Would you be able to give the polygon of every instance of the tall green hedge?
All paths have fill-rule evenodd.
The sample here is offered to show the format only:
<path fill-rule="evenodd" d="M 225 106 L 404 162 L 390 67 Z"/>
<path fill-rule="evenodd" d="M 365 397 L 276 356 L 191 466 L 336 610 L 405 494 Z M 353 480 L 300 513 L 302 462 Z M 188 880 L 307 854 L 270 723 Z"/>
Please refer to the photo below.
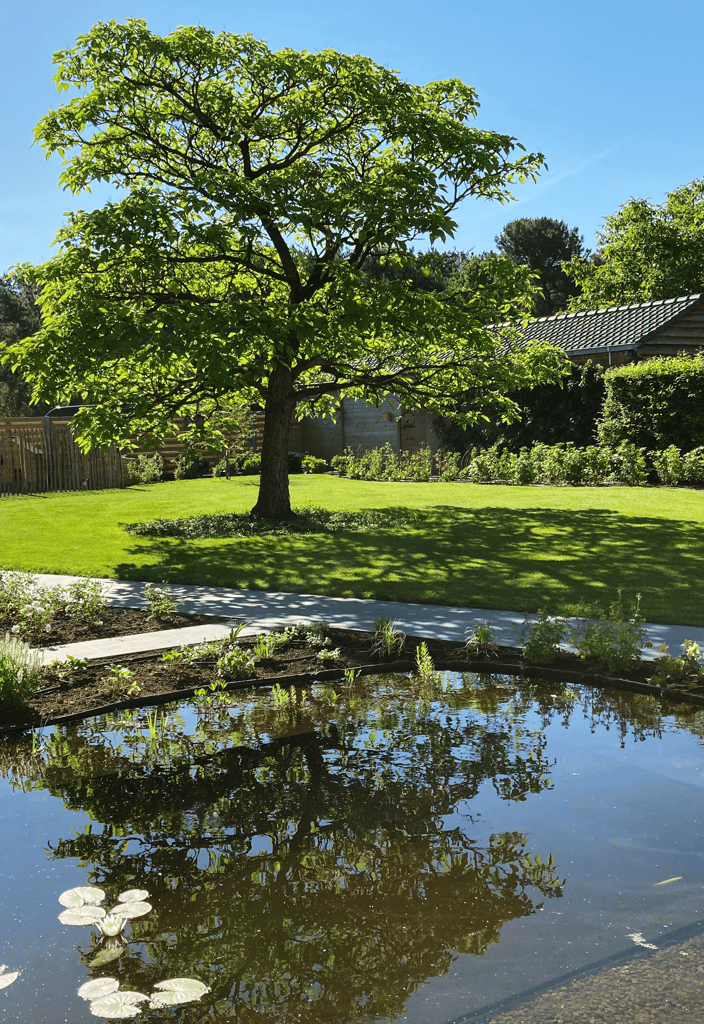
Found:
<path fill-rule="evenodd" d="M 613 449 L 625 440 L 639 447 L 657 450 L 673 445 L 686 452 L 704 444 L 704 352 L 695 356 L 659 357 L 611 369 L 605 374 L 605 399 L 598 427 L 598 438 L 601 444 Z"/>
<path fill-rule="evenodd" d="M 533 389 L 523 389 L 513 392 L 511 396 L 521 409 L 521 419 L 511 424 L 481 420 L 475 427 L 463 428 L 451 420 L 438 417 L 434 422 L 434 428 L 444 448 L 463 453 L 474 447 L 487 448 L 497 444 L 513 452 L 541 443 L 551 445 L 566 441 L 578 446 L 592 445 L 596 438 L 596 424 L 604 399 L 604 371 L 597 365 L 588 363 L 583 366 L 572 365 L 560 384 L 541 385 Z"/>

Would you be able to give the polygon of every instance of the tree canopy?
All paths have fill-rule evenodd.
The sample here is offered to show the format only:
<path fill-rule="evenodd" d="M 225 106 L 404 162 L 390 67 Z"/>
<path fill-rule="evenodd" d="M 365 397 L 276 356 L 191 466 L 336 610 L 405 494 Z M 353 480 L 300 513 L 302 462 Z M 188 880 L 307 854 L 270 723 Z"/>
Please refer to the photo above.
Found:
<path fill-rule="evenodd" d="M 574 260 L 566 268 L 581 287 L 583 293 L 572 301 L 571 309 L 592 309 L 671 298 L 704 291 L 704 178 L 679 187 L 667 195 L 665 203 L 657 204 L 645 199 L 631 199 L 610 216 L 605 217 L 603 229 L 598 234 L 597 260 L 589 264 Z"/>
<path fill-rule="evenodd" d="M 91 212 L 73 213 L 58 233 L 59 255 L 40 267 L 22 269 L 42 290 L 43 329 L 16 349 L 14 358 L 42 396 L 91 402 L 76 418 L 84 446 L 166 434 L 172 414 L 192 411 L 194 438 L 205 412 L 226 396 L 265 407 L 261 486 L 254 513 L 271 518 L 290 514 L 286 453 L 292 414 L 328 414 L 345 393 L 377 403 L 391 391 L 405 404 L 420 404 L 438 413 L 448 410 L 453 393 L 471 391 L 477 398 L 470 419 L 492 404 L 507 418 L 517 414 L 510 390 L 559 376 L 562 356 L 546 346 L 506 351 L 506 338 L 486 332 L 484 324 L 515 318 L 501 291 L 488 284 L 459 304 L 400 277 L 364 273 L 372 255 L 392 267 L 416 261 L 411 246 L 424 238 L 445 243 L 455 232 L 454 210 L 467 196 L 507 201 L 512 180 L 536 177 L 543 164 L 542 154 L 526 154 L 514 138 L 472 126 L 478 107 L 476 91 L 455 79 L 414 86 L 364 56 L 270 49 L 252 37 L 188 26 L 161 38 L 139 20 L 97 24 L 70 49 L 55 55 L 59 91 L 78 90 L 78 96 L 44 116 L 35 132 L 46 151 L 64 157 L 61 185 L 77 194 L 98 180 L 114 183 L 121 198 Z M 516 267 L 515 284 L 529 286 L 528 271 Z"/>
<path fill-rule="evenodd" d="M 3 349 L 37 332 L 41 324 L 40 312 L 37 303 L 38 289 L 19 277 L 8 274 L 0 277 L 0 355 Z M 33 406 L 31 402 L 31 386 L 17 373 L 13 373 L 9 365 L 0 365 L 0 416 L 14 416 L 46 411 L 46 405 Z"/>
<path fill-rule="evenodd" d="M 585 261 L 588 253 L 584 248 L 584 239 L 577 228 L 569 228 L 566 222 L 547 217 L 521 218 L 509 222 L 495 239 L 499 251 L 517 265 L 525 265 L 537 273 L 540 290 L 535 304 L 535 316 L 550 316 L 567 308 L 570 298 L 579 294 L 579 286 L 563 270 L 563 265 L 570 260 L 578 264 Z"/>

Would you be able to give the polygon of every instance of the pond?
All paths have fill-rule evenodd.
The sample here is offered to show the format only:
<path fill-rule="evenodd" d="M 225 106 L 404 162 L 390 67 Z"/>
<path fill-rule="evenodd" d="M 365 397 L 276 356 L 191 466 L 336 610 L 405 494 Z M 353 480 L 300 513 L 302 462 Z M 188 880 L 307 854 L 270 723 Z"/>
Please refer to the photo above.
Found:
<path fill-rule="evenodd" d="M 428 1024 L 493 1019 L 565 976 L 648 955 L 678 938 L 702 934 L 704 714 L 663 708 L 652 698 L 499 677 L 449 674 L 424 689 L 405 677 L 367 677 L 336 688 L 241 696 L 226 705 L 215 695 L 196 704 L 126 712 L 0 743 L 1 868 L 0 963 L 20 975 L 0 992 L 7 1019 L 45 1024 L 107 1019 L 106 1004 L 77 994 L 91 978 L 149 998 L 122 1004 L 132 1018 L 144 1021 L 366 1022 Z M 84 885 L 102 889 L 107 910 L 129 889 L 148 907 L 125 921 L 121 934 L 105 937 L 98 923 L 64 924 L 59 896 Z M 191 1002 L 159 1006 L 156 985 L 183 977 L 203 983 Z M 701 1017 L 704 995 L 698 981 L 687 998 Z M 587 1006 L 586 1020 L 616 1020 Z"/>

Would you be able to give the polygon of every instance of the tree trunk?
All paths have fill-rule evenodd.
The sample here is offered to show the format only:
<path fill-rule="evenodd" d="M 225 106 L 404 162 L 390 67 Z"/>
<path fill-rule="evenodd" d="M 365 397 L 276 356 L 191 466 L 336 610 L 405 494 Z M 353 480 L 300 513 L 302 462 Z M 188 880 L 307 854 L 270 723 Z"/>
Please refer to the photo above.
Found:
<path fill-rule="evenodd" d="M 259 495 L 251 514 L 259 518 L 272 519 L 286 519 L 292 516 L 289 491 L 288 466 L 288 444 L 291 420 L 296 404 L 292 374 L 287 368 L 276 368 L 270 376 L 265 407 L 265 418 L 261 457 L 261 473 Z"/>

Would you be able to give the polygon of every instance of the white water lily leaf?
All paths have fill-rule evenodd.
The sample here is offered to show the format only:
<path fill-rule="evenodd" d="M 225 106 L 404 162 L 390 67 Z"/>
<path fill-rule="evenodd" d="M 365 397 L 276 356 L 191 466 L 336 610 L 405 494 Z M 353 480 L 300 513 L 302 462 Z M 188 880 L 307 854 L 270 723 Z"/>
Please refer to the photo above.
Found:
<path fill-rule="evenodd" d="M 119 894 L 117 898 L 119 902 L 136 902 L 145 900 L 150 895 L 147 890 L 137 889 L 131 889 Z"/>
<path fill-rule="evenodd" d="M 105 916 L 105 909 L 100 907 L 84 905 L 79 907 L 64 910 L 58 917 L 61 922 L 66 925 L 87 925 L 94 924 Z"/>
<path fill-rule="evenodd" d="M 0 965 L 0 989 L 7 987 L 15 981 L 19 976 L 20 972 L 18 971 L 7 974 L 4 973 L 6 969 L 7 965 Z"/>
<path fill-rule="evenodd" d="M 100 967 L 117 959 L 124 954 L 127 947 L 121 943 L 115 946 L 110 946 L 106 945 L 100 949 L 90 962 L 90 968 Z"/>
<path fill-rule="evenodd" d="M 119 988 L 119 981 L 113 978 L 104 977 L 92 980 L 82 985 L 78 990 L 78 994 L 80 997 L 90 1001 L 101 998 L 118 990 Z"/>
<path fill-rule="evenodd" d="M 141 1009 L 137 1003 L 146 1001 L 148 997 L 138 992 L 124 991 L 118 991 L 90 1002 L 90 1010 L 93 1015 L 110 1019 L 126 1019 L 141 1013 Z"/>
<path fill-rule="evenodd" d="M 210 991 L 209 987 L 199 981 L 188 978 L 177 978 L 158 983 L 154 987 L 160 991 L 152 993 L 150 1007 L 155 1008 L 195 1001 L 201 998 L 206 992 Z"/>
<path fill-rule="evenodd" d="M 58 897 L 58 901 L 64 906 L 68 908 L 76 908 L 86 904 L 94 905 L 100 903 L 105 897 L 104 891 L 96 887 L 82 886 L 65 891 Z"/>
<path fill-rule="evenodd" d="M 150 903 L 138 901 L 133 901 L 119 904 L 112 908 L 111 914 L 118 915 L 125 919 L 129 919 L 139 917 L 148 913 L 153 909 Z"/>

